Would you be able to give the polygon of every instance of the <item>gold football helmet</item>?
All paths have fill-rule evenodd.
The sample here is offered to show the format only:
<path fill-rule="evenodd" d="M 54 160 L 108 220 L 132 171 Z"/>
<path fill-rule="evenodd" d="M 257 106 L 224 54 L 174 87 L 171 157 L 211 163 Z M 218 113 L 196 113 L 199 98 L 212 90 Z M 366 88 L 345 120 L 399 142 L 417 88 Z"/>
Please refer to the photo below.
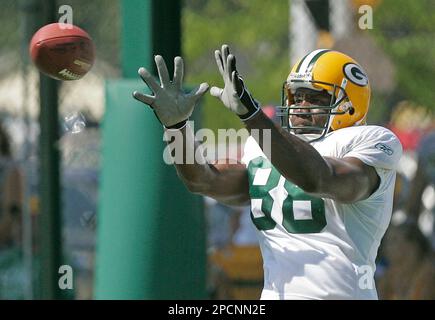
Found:
<path fill-rule="evenodd" d="M 307 54 L 294 65 L 282 88 L 282 102 L 276 113 L 281 120 L 281 125 L 291 131 L 305 129 L 318 135 L 314 140 L 320 139 L 330 131 L 352 126 L 365 124 L 369 106 L 371 89 L 367 75 L 360 65 L 350 57 L 340 52 L 326 49 L 318 49 Z M 294 96 L 298 88 L 305 88 L 321 92 L 326 92 L 331 96 L 329 105 L 311 105 L 302 107 L 296 103 Z M 300 126 L 296 127 L 291 124 L 291 115 L 297 115 L 296 109 L 309 109 L 304 114 L 313 115 L 327 115 L 327 120 L 324 126 Z"/>

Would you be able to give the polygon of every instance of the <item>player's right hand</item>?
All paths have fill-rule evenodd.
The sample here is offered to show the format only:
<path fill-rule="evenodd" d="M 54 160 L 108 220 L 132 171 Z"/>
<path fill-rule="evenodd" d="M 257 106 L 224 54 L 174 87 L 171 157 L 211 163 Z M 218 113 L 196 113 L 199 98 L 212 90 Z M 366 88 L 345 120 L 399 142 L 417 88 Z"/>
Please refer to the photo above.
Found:
<path fill-rule="evenodd" d="M 138 71 L 139 75 L 152 91 L 154 95 L 143 94 L 137 91 L 133 92 L 133 97 L 141 102 L 150 106 L 153 110 L 159 121 L 167 128 L 180 128 L 184 125 L 192 113 L 195 106 L 198 101 L 204 94 L 208 90 L 209 86 L 207 83 L 203 83 L 198 87 L 189 93 L 185 93 L 182 88 L 184 72 L 184 65 L 182 57 L 175 57 L 174 62 L 174 76 L 172 81 L 170 81 L 169 74 L 166 64 L 162 56 L 156 54 L 155 61 L 160 80 L 160 84 L 155 80 L 148 70 L 142 67 Z"/>

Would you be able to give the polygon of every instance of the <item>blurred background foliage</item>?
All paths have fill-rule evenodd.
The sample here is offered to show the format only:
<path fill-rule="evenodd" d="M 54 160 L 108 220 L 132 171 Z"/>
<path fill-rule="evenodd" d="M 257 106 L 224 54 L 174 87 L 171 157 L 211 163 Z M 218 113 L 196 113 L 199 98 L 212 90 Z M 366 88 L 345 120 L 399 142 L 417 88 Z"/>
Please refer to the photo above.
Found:
<path fill-rule="evenodd" d="M 404 99 L 410 100 L 433 111 L 435 107 L 435 76 L 435 47 L 433 43 L 435 36 L 435 0 L 419 0 L 415 1 L 401 0 L 382 0 L 374 13 L 374 26 L 372 33 L 378 42 L 391 59 L 397 69 L 396 76 L 396 87 L 394 91 L 394 100 L 398 101 Z"/>
<path fill-rule="evenodd" d="M 2 63 L 0 63 L 0 78 L 2 78 L 11 71 L 15 69 L 19 62 L 20 56 L 16 53 L 20 51 L 20 46 L 21 40 L 19 35 L 20 25 L 19 17 L 17 13 L 18 11 L 18 2 L 7 1 L 11 2 L 1 7 L 0 14 L 0 19 L 2 27 L 2 31 L 0 33 L 0 56 Z"/>
<path fill-rule="evenodd" d="M 287 1 L 260 0 L 244 1 L 227 0 L 223 1 L 217 0 L 203 1 L 187 0 L 183 9 L 183 38 L 182 42 L 186 68 L 186 83 L 194 85 L 206 81 L 211 85 L 219 86 L 223 85 L 214 57 L 214 51 L 220 48 L 223 43 L 228 44 L 231 50 L 236 56 L 239 73 L 243 76 L 248 87 L 255 97 L 264 105 L 272 104 L 276 105 L 280 103 L 281 86 L 289 71 L 289 56 L 288 19 L 289 7 Z M 233 115 L 215 98 L 207 94 L 203 102 L 204 121 L 203 126 L 215 130 L 219 128 L 238 128 L 242 126 L 238 118 Z"/>
<path fill-rule="evenodd" d="M 188 84 L 195 85 L 207 80 L 210 85 L 222 85 L 214 60 L 213 52 L 224 43 L 229 44 L 232 51 L 236 54 L 239 70 L 250 90 L 263 105 L 277 105 L 280 101 L 280 88 L 290 69 L 289 50 L 289 3 L 285 1 L 267 1 L 255 0 L 249 1 L 223 0 L 186 0 L 183 9 L 183 52 L 186 62 L 187 73 L 186 78 Z M 435 36 L 435 1 L 431 0 L 408 1 L 404 0 L 383 0 L 376 3 L 373 14 L 373 29 L 368 31 L 392 61 L 396 69 L 396 88 L 390 94 L 382 94 L 373 89 L 372 106 L 368 121 L 375 123 L 387 122 L 395 104 L 404 99 L 408 99 L 430 110 L 435 109 L 435 79 L 433 75 L 435 70 L 435 47 L 431 44 Z M 204 102 L 204 126 L 212 129 L 233 127 L 240 128 L 241 123 L 210 95 L 206 95 Z"/>

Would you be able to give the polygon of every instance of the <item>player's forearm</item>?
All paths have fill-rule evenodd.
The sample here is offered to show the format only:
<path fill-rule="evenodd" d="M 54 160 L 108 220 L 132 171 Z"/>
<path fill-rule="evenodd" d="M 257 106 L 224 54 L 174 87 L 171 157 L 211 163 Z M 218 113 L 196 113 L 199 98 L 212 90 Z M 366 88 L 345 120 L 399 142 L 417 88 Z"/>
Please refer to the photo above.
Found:
<path fill-rule="evenodd" d="M 331 169 L 325 159 L 318 153 L 316 149 L 309 144 L 281 129 L 276 127 L 271 120 L 266 117 L 261 111 L 256 116 L 245 122 L 248 129 L 271 130 L 271 141 L 257 141 L 264 151 L 263 143 L 271 143 L 270 152 L 271 162 L 286 179 L 301 187 L 304 191 L 313 193 L 322 192 L 319 188 L 324 184 L 320 183 L 327 178 L 324 177 L 331 174 Z"/>
<path fill-rule="evenodd" d="M 188 123 L 180 132 L 182 135 L 181 148 L 175 150 L 175 152 L 182 150 L 183 155 L 181 161 L 175 161 L 174 163 L 177 173 L 189 190 L 193 192 L 199 192 L 216 174 L 211 166 L 207 162 L 203 155 L 201 144 L 195 142 L 192 130 Z M 174 142 L 167 142 L 171 152 L 176 143 Z M 173 155 L 177 158 L 177 153 Z M 180 135 L 176 138 L 180 139 Z M 177 141 L 178 145 L 179 141 Z"/>

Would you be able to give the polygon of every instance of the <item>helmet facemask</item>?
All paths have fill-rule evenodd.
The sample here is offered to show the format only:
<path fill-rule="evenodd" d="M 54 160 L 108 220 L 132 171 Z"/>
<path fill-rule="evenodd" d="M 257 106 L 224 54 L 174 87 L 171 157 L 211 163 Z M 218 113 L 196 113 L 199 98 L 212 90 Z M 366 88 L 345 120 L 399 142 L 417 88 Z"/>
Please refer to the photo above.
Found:
<path fill-rule="evenodd" d="M 284 82 L 282 87 L 281 102 L 281 106 L 277 107 L 277 115 L 280 119 L 282 128 L 286 129 L 290 132 L 296 134 L 303 134 L 311 142 L 318 140 L 324 137 L 330 130 L 333 119 L 337 115 L 342 115 L 348 112 L 352 114 L 353 110 L 352 105 L 345 90 L 347 82 L 345 78 L 340 86 L 320 81 L 295 79 Z M 304 117 L 307 116 L 316 117 L 324 115 L 326 118 L 323 124 L 313 125 L 294 125 L 290 119 L 294 116 L 301 116 L 302 113 Z M 304 100 L 309 102 L 309 105 L 301 105 L 301 98 L 300 91 L 306 91 L 302 94 Z M 317 93 L 318 98 L 311 99 L 309 96 Z M 323 93 L 328 93 L 329 98 L 325 99 L 327 95 Z M 324 97 L 321 97 L 322 93 Z"/>

